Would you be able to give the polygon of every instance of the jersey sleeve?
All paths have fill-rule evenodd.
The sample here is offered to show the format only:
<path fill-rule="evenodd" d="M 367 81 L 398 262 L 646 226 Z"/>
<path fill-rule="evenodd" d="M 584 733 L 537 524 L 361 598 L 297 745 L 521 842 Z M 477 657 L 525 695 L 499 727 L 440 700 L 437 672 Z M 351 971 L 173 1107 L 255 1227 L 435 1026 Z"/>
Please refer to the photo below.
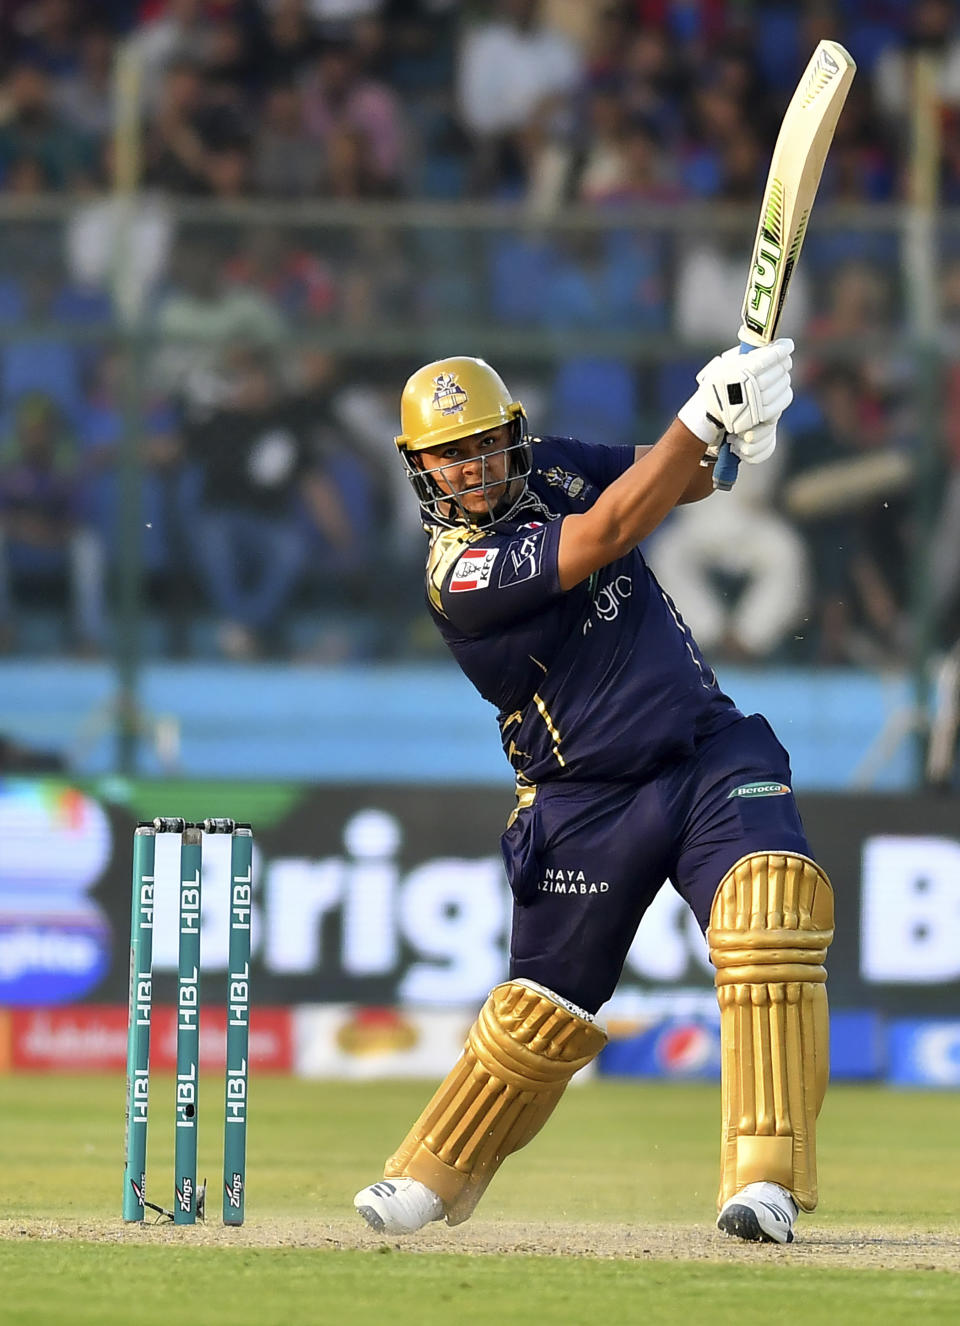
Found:
<path fill-rule="evenodd" d="M 590 444 L 571 438 L 565 438 L 558 444 L 564 458 L 598 488 L 603 490 L 624 473 L 636 460 L 636 451 L 634 446 Z"/>
<path fill-rule="evenodd" d="M 523 527 L 515 532 L 485 537 L 465 547 L 444 571 L 439 594 L 439 608 L 452 624 L 467 635 L 479 635 L 537 612 L 562 594 L 559 582 L 558 559 L 561 519 Z"/>

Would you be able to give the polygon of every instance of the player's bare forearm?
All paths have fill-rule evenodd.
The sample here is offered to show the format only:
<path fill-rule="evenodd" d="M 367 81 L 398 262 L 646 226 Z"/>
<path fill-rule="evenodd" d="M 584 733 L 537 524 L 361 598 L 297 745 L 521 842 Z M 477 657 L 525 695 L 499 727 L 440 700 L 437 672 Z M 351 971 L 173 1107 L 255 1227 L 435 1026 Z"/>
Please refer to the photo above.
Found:
<path fill-rule="evenodd" d="M 558 564 L 561 589 L 570 589 L 595 571 L 625 555 L 655 529 L 672 509 L 681 502 L 695 500 L 711 491 L 710 472 L 701 466 L 705 445 L 679 420 L 675 420 L 654 446 L 644 449 L 633 465 L 601 494 L 588 512 L 565 517 L 561 531 Z"/>
<path fill-rule="evenodd" d="M 678 500 L 677 505 L 687 504 L 699 501 L 712 495 L 715 490 L 713 482 L 713 466 L 699 464 L 693 478 Z"/>
<path fill-rule="evenodd" d="M 687 504 L 699 501 L 713 494 L 715 490 L 712 477 L 712 466 L 706 466 L 701 463 L 698 467 L 693 477 L 677 501 L 677 505 Z M 640 459 L 652 450 L 652 445 L 636 446 L 636 459 Z"/>

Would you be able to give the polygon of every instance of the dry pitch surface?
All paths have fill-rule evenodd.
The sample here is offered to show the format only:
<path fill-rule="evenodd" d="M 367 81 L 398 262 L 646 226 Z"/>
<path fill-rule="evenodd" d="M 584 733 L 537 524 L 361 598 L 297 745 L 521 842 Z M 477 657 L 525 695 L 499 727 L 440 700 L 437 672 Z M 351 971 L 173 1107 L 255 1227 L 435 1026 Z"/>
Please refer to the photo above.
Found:
<path fill-rule="evenodd" d="M 120 1218 L 124 1084 L 121 1078 L 0 1078 L 0 1321 L 6 1326 L 163 1326 L 183 1317 L 206 1326 L 478 1326 L 585 1326 L 675 1326 L 678 1321 L 710 1320 L 712 1326 L 770 1326 L 770 1303 L 787 1304 L 804 1326 L 954 1326 L 960 1319 L 960 1206 L 956 1176 L 957 1096 L 847 1088 L 830 1092 L 821 1128 L 821 1206 L 801 1222 L 798 1242 L 788 1247 L 743 1244 L 720 1235 L 712 1225 L 717 1174 L 717 1088 L 599 1081 L 571 1089 L 542 1134 L 499 1173 L 473 1220 L 452 1230 L 438 1224 L 406 1240 L 379 1238 L 352 1211 L 352 1193 L 373 1178 L 424 1102 L 429 1083 L 334 1084 L 257 1079 L 251 1084 L 246 1225 L 224 1230 L 218 1200 L 223 1080 L 200 1083 L 200 1177 L 208 1177 L 209 1224 L 193 1228 L 151 1224 L 124 1226 Z M 173 1082 L 158 1080 L 151 1089 L 147 1196 L 168 1206 L 172 1198 Z"/>
<path fill-rule="evenodd" d="M 884 1225 L 855 1228 L 828 1227 L 807 1220 L 793 1246 L 748 1245 L 725 1237 L 708 1224 L 653 1226 L 619 1222 L 576 1224 L 553 1221 L 488 1221 L 478 1217 L 452 1231 L 439 1226 L 400 1240 L 375 1236 L 357 1219 L 280 1219 L 250 1220 L 240 1229 L 225 1229 L 217 1220 L 195 1229 L 176 1228 L 168 1223 L 126 1227 L 118 1220 L 0 1219 L 0 1240 L 76 1240 L 96 1243 L 150 1245 L 371 1251 L 386 1245 L 400 1252 L 481 1255 L 555 1255 L 602 1259 L 714 1262 L 754 1265 L 784 1264 L 799 1267 L 826 1267 L 960 1272 L 960 1233 L 942 1229 L 934 1232 Z"/>
<path fill-rule="evenodd" d="M 418 1082 L 336 1084 L 265 1079 L 251 1082 L 246 1226 L 226 1231 L 220 1223 L 218 1190 L 222 1128 L 222 1079 L 200 1084 L 200 1175 L 210 1176 L 209 1224 L 192 1229 L 152 1224 L 125 1227 L 120 1220 L 124 1085 L 120 1077 L 0 1077 L 0 1170 L 4 1199 L 0 1212 L 0 1249 L 33 1242 L 82 1241 L 106 1245 L 364 1250 L 388 1247 L 421 1254 L 546 1255 L 600 1259 L 652 1260 L 848 1268 L 960 1271 L 960 1213 L 956 1133 L 959 1101 L 954 1093 L 895 1092 L 867 1087 L 832 1088 L 820 1129 L 821 1206 L 800 1220 L 797 1242 L 789 1247 L 749 1246 L 720 1235 L 712 1225 L 717 1163 L 718 1091 L 714 1086 L 598 1081 L 571 1089 L 540 1137 L 503 1167 L 473 1220 L 452 1230 L 439 1224 L 405 1240 L 385 1240 L 369 1232 L 352 1210 L 352 1193 L 381 1172 L 380 1165 L 421 1107 L 430 1086 Z M 159 1079 L 151 1087 L 147 1196 L 168 1205 L 172 1194 L 172 1080 Z"/>

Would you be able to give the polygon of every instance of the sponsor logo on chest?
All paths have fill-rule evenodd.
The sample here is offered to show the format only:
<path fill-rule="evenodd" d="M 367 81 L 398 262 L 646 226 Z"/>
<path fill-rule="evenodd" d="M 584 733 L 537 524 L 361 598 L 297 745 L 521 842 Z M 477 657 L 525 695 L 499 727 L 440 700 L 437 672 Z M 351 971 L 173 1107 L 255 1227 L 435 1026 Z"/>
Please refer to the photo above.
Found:
<path fill-rule="evenodd" d="M 506 559 L 501 567 L 498 584 L 501 588 L 533 579 L 540 571 L 545 527 L 537 522 L 521 527 L 519 533 L 523 536 L 510 544 L 506 551 Z"/>
<path fill-rule="evenodd" d="M 493 566 L 498 556 L 499 549 L 475 547 L 464 551 L 457 562 L 451 577 L 449 588 L 451 593 L 464 592 L 486 588 L 490 584 Z"/>
<path fill-rule="evenodd" d="M 597 623 L 616 621 L 629 598 L 633 595 L 633 583 L 629 575 L 619 574 L 610 581 L 595 590 L 590 610 L 582 626 L 584 636 Z"/>

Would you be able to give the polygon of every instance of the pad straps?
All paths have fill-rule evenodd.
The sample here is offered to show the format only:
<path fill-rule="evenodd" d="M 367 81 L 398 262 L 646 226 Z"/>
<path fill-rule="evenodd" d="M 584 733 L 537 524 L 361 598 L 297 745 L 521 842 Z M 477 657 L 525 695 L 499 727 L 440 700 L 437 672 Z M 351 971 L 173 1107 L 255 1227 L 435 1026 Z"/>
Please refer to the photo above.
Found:
<path fill-rule="evenodd" d="M 550 1116 L 572 1075 L 595 1057 L 607 1039 L 603 1030 L 543 987 L 519 980 L 495 986 L 470 1031 L 463 1053 L 384 1170 L 386 1177 L 408 1176 L 423 1182 L 442 1198 L 448 1225 L 466 1220 L 504 1158 L 529 1143 Z"/>
<path fill-rule="evenodd" d="M 828 878 L 812 860 L 796 855 L 761 853 L 742 858 L 723 878 L 713 902 L 708 938 L 721 1013 L 723 1123 L 720 1204 L 750 1182 L 767 1180 L 789 1189 L 803 1209 L 812 1210 L 817 1200 L 815 1129 L 828 1078 L 829 1042 L 825 957 L 833 935 L 833 894 Z"/>

